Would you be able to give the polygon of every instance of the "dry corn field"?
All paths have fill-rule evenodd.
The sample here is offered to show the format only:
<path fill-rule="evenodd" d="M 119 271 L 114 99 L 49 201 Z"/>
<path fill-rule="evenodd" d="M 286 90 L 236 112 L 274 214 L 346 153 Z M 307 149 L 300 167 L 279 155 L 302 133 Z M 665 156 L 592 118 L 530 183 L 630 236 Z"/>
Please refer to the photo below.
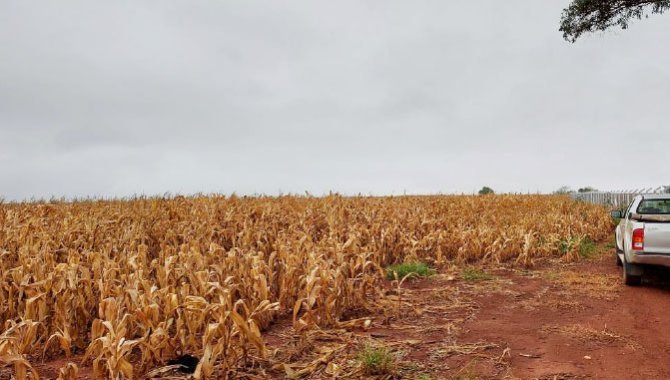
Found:
<path fill-rule="evenodd" d="M 18 379 L 38 379 L 35 364 L 45 358 L 66 357 L 60 378 L 75 378 L 79 366 L 90 366 L 98 378 L 137 378 L 165 365 L 177 355 L 188 353 L 200 359 L 194 375 L 196 379 L 234 377 L 237 370 L 263 365 L 267 352 L 261 336 L 277 317 L 289 315 L 297 332 L 317 326 L 337 326 L 347 311 L 369 307 L 383 297 L 384 267 L 398 262 L 420 260 L 437 269 L 448 264 L 485 261 L 527 266 L 544 257 L 578 258 L 580 243 L 586 239 L 601 241 L 608 238 L 613 224 L 604 209 L 557 196 L 500 196 L 344 197 L 209 197 L 13 204 L 0 205 L 0 316 L 4 324 L 0 338 L 0 362 Z"/>

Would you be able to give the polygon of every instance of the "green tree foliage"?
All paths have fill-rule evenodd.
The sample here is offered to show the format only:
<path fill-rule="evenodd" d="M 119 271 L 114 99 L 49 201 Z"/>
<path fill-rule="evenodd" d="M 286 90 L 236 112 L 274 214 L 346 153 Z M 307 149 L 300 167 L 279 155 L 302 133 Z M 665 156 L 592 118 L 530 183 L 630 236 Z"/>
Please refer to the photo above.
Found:
<path fill-rule="evenodd" d="M 598 190 L 592 187 L 588 186 L 586 187 L 577 189 L 579 193 L 583 193 L 594 192 Z"/>
<path fill-rule="evenodd" d="M 626 30 L 630 21 L 636 19 L 640 19 L 654 13 L 662 13 L 670 9 L 670 0 L 573 0 L 568 7 L 564 9 L 559 30 L 563 32 L 563 36 L 567 41 L 574 42 L 583 34 L 598 31 L 604 31 L 614 26 L 618 26 Z"/>
<path fill-rule="evenodd" d="M 568 186 L 563 186 L 552 193 L 558 195 L 563 195 L 573 193 L 573 190 Z"/>
<path fill-rule="evenodd" d="M 477 193 L 480 195 L 484 195 L 493 194 L 495 193 L 493 189 L 487 186 L 485 186 Z"/>

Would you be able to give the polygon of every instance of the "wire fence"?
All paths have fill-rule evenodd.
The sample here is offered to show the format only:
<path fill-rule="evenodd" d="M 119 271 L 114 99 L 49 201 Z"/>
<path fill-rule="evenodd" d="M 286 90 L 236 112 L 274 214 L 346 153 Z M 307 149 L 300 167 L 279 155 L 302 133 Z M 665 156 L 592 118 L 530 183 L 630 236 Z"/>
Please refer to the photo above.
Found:
<path fill-rule="evenodd" d="M 587 202 L 611 206 L 615 208 L 619 208 L 627 206 L 632 201 L 635 196 L 643 194 L 661 194 L 670 193 L 670 186 L 661 186 L 657 188 L 640 189 L 620 191 L 608 191 L 580 192 L 571 193 L 571 195 L 574 199 L 578 199 Z"/>

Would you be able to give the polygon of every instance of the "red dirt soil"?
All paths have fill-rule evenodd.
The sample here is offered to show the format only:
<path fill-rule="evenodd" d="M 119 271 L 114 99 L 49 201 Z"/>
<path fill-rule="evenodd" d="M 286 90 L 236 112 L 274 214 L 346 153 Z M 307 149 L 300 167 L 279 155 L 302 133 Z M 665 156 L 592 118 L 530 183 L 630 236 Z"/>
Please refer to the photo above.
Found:
<path fill-rule="evenodd" d="M 670 290 L 661 279 L 668 278 L 666 269 L 654 271 L 645 284 L 639 287 L 627 287 L 621 284 L 620 270 L 614 263 L 613 255 L 606 255 L 599 260 L 568 266 L 549 266 L 541 270 L 522 275 L 519 271 L 502 270 L 497 272 L 495 282 L 501 283 L 502 289 L 492 291 L 482 282 L 473 299 L 479 309 L 459 327 L 453 338 L 459 344 L 482 342 L 496 344 L 497 348 L 482 352 L 499 360 L 477 358 L 473 355 L 455 355 L 433 362 L 429 372 L 436 378 L 467 376 L 483 378 L 559 379 L 563 378 L 628 379 L 633 377 L 647 379 L 670 379 L 670 332 L 665 321 L 670 305 Z M 425 302 L 433 303 L 441 297 L 436 293 L 444 286 L 437 281 L 429 288 L 430 279 L 415 285 Z M 439 343 L 417 344 L 408 356 L 419 359 L 430 354 Z M 565 273 L 579 281 L 565 284 Z M 425 341 L 435 340 L 433 336 L 416 336 Z M 421 327 L 423 316 L 413 322 Z"/>
<path fill-rule="evenodd" d="M 548 263 L 535 270 L 489 269 L 494 279 L 481 281 L 464 281 L 457 272 L 438 275 L 406 284 L 403 299 L 412 302 L 402 306 L 400 314 L 383 325 L 377 316 L 371 329 L 355 334 L 360 340 L 397 349 L 402 362 L 395 378 L 427 379 L 670 379 L 670 332 L 665 321 L 670 305 L 670 287 L 665 279 L 670 279 L 670 270 L 660 269 L 652 271 L 641 287 L 627 287 L 622 284 L 620 271 L 608 249 L 601 257 L 574 264 Z M 269 345 L 281 349 L 270 333 Z M 330 377 L 321 372 L 315 372 L 310 378 Z"/>

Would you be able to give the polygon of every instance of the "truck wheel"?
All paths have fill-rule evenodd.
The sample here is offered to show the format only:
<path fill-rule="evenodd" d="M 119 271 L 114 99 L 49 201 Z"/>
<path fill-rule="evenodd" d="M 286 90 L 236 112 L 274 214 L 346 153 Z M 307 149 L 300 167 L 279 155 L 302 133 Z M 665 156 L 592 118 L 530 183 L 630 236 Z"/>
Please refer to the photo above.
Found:
<path fill-rule="evenodd" d="M 623 267 L 623 276 L 624 284 L 630 286 L 635 286 L 640 284 L 642 276 L 641 274 L 642 268 L 637 265 L 626 262 L 624 256 Z"/>

